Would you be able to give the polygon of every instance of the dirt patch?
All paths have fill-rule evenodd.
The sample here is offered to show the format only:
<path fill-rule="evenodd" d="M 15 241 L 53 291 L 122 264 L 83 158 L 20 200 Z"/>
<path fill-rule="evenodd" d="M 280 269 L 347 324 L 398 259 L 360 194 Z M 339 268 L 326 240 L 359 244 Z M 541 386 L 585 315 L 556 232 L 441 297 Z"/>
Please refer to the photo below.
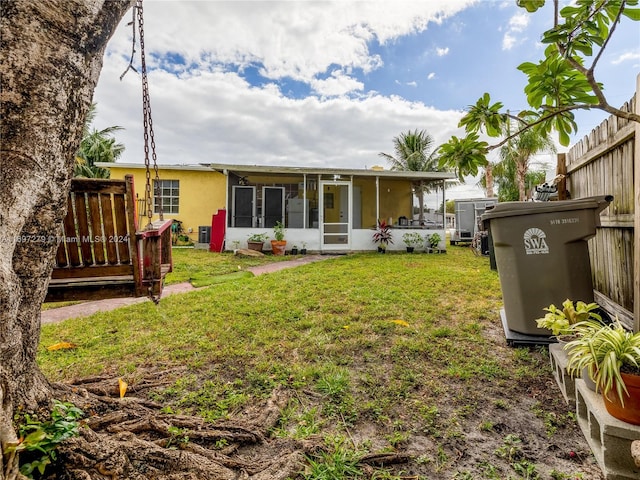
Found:
<path fill-rule="evenodd" d="M 166 406 L 149 400 L 149 395 L 164 388 L 185 372 L 181 369 L 146 371 L 131 387 L 127 398 L 118 398 L 117 379 L 107 376 L 78 380 L 69 385 L 58 385 L 58 397 L 70 400 L 90 414 L 80 436 L 65 444 L 59 455 L 60 464 L 47 478 L 60 480 L 147 479 L 161 480 L 186 479 L 301 479 L 310 459 L 328 448 L 319 434 L 300 440 L 274 435 L 274 428 L 295 428 L 293 419 L 283 419 L 283 410 L 296 404 L 307 410 L 326 408 L 327 399 L 315 392 L 276 387 L 268 400 L 260 402 L 224 421 L 208 423 L 199 417 L 166 413 Z M 323 434 L 330 431 L 347 436 L 354 451 L 366 445 L 368 451 L 360 456 L 359 468 L 369 479 L 383 471 L 403 479 L 460 479 L 553 478 L 599 480 L 603 477 L 553 380 L 547 378 L 500 385 L 487 382 L 474 384 L 462 383 L 445 392 L 446 397 L 435 403 L 430 415 L 398 412 L 393 423 L 363 418 L 348 422 L 341 414 L 333 425 L 324 424 Z M 433 391 L 414 392 L 417 399 L 421 394 L 433 401 Z M 406 436 L 390 441 L 398 431 L 398 422 Z"/>

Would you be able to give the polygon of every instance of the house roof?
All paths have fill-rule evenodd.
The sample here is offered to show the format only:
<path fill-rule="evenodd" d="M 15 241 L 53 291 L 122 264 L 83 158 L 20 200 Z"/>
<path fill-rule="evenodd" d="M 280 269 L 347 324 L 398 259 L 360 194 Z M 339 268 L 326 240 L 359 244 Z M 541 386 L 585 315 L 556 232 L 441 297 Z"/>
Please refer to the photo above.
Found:
<path fill-rule="evenodd" d="M 294 167 L 250 165 L 208 164 L 211 169 L 225 174 L 230 172 L 242 175 L 251 173 L 256 174 L 282 174 L 332 175 L 366 177 L 372 177 L 389 178 L 407 180 L 445 180 L 457 178 L 454 172 L 425 172 L 359 169 L 324 168 L 314 167 Z"/>
<path fill-rule="evenodd" d="M 199 171 L 212 171 L 212 169 L 205 165 L 199 164 L 159 164 L 158 167 L 161 170 L 176 170 Z M 131 163 L 109 162 L 96 162 L 95 165 L 100 167 L 109 169 L 112 168 L 137 169 L 146 169 L 145 165 L 140 163 Z"/>
<path fill-rule="evenodd" d="M 161 164 L 157 167 L 162 170 L 215 171 L 225 174 L 234 173 L 241 175 L 251 174 L 324 175 L 333 175 L 361 177 L 374 177 L 414 181 L 419 180 L 432 181 L 457 179 L 456 173 L 448 172 L 426 172 L 360 169 L 322 168 L 318 167 L 297 167 L 229 164 Z M 146 165 L 137 163 L 121 163 L 95 162 L 98 167 L 107 168 L 144 169 Z"/>

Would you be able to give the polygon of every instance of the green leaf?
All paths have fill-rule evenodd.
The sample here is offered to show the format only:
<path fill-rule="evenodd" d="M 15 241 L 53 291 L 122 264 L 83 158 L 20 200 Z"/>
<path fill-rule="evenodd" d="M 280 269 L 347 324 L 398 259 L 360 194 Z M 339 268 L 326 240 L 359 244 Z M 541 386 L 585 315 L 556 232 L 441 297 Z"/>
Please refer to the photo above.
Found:
<path fill-rule="evenodd" d="M 517 5 L 522 8 L 525 8 L 529 13 L 533 13 L 545 5 L 545 0 L 517 0 Z"/>
<path fill-rule="evenodd" d="M 43 429 L 37 429 L 25 437 L 23 442 L 25 446 L 29 446 L 36 445 L 46 438 L 47 434 Z"/>
<path fill-rule="evenodd" d="M 484 129 L 489 136 L 496 137 L 501 135 L 506 121 L 506 116 L 499 111 L 503 108 L 502 102 L 497 102 L 491 105 L 491 99 L 489 93 L 484 93 L 482 97 L 477 101 L 475 105 L 470 105 L 468 113 L 459 121 L 459 126 L 464 128 L 469 133 L 476 133 Z"/>
<path fill-rule="evenodd" d="M 625 8 L 624 12 L 623 10 L 623 15 L 629 18 L 634 21 L 640 21 L 640 9 L 637 9 Z"/>
<path fill-rule="evenodd" d="M 439 151 L 440 155 L 440 165 L 450 167 L 455 169 L 460 180 L 463 181 L 463 177 L 467 175 L 476 175 L 480 167 L 485 166 L 489 163 L 486 157 L 488 145 L 487 142 L 480 141 L 477 134 L 469 134 L 467 137 L 460 139 L 454 136 L 446 143 L 441 146 Z"/>

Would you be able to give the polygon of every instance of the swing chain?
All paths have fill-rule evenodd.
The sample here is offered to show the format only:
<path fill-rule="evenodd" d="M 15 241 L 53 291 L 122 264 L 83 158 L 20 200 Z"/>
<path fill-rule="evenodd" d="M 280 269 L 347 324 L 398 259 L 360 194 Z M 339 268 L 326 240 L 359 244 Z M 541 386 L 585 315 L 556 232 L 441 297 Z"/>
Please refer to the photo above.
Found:
<path fill-rule="evenodd" d="M 149 156 L 150 150 L 155 174 L 154 195 L 159 204 L 159 220 L 163 220 L 162 190 L 160 185 L 155 142 L 151 112 L 149 89 L 145 55 L 144 38 L 143 0 L 137 0 L 136 6 L 138 17 L 139 37 L 140 41 L 143 108 L 144 150 L 144 157 L 146 173 L 145 198 L 145 203 L 147 211 L 148 224 L 146 228 L 150 228 L 152 223 L 153 211 L 153 204 L 151 190 L 151 182 L 150 161 Z"/>
<path fill-rule="evenodd" d="M 153 205 L 151 191 L 151 178 L 149 152 L 151 151 L 151 157 L 155 173 L 154 196 L 158 203 L 159 220 L 163 221 L 162 189 L 161 189 L 158 169 L 150 101 L 149 89 L 145 55 L 144 38 L 143 0 L 136 0 L 136 6 L 138 17 L 138 22 L 141 56 L 141 66 L 143 109 L 144 153 L 145 168 L 146 174 L 145 196 L 145 201 L 148 223 L 146 229 L 153 229 L 152 221 L 153 213 Z M 154 279 L 147 291 L 148 297 L 157 305 L 160 298 L 152 293 L 152 286 L 154 281 L 161 281 L 161 279 Z"/>

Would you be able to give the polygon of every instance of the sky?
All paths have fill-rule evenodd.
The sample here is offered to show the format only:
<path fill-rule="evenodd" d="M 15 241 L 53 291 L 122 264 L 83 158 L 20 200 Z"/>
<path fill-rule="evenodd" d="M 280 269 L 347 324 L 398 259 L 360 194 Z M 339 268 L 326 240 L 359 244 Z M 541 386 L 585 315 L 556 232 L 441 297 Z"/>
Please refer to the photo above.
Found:
<path fill-rule="evenodd" d="M 393 138 L 409 130 L 425 130 L 434 138 L 434 148 L 463 131 L 456 127 L 466 108 L 486 92 L 513 112 L 528 108 L 523 90 L 527 79 L 516 67 L 524 61 L 537 62 L 544 56 L 540 36 L 552 23 L 552 1 L 533 15 L 517 7 L 515 0 L 482 0 L 292 1 L 144 0 L 144 39 L 158 164 L 191 164 L 210 163 L 349 168 L 390 167 L 378 153 L 393 153 Z M 122 126 L 116 137 L 126 148 L 120 162 L 140 163 L 144 161 L 140 74 L 131 70 L 120 80 L 130 60 L 132 44 L 131 12 L 126 15 L 108 45 L 100 78 L 94 96 L 98 111 L 93 127 Z M 608 102 L 618 106 L 632 98 L 640 68 L 640 24 L 626 19 L 618 27 L 596 71 L 596 79 L 604 84 Z M 609 115 L 596 111 L 576 114 L 580 130 L 571 143 L 580 140 Z M 448 198 L 481 196 L 483 192 L 473 185 L 478 179 L 468 178 L 466 184 L 449 190 Z M 540 155 L 535 162 L 555 165 L 555 155 Z M 139 46 L 133 64 L 140 71 Z"/>

